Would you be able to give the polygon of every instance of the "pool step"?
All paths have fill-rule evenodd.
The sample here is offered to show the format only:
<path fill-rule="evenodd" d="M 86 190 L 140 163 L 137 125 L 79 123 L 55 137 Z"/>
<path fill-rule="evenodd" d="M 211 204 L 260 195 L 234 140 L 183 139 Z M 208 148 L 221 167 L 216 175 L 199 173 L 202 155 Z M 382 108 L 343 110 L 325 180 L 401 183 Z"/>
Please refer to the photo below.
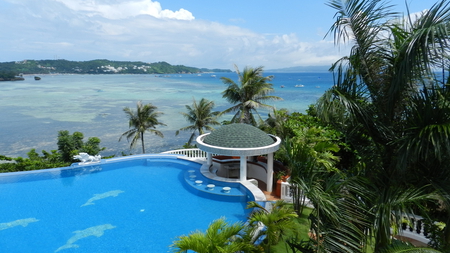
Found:
<path fill-rule="evenodd" d="M 186 170 L 184 177 L 188 185 L 192 187 L 197 190 L 211 194 L 215 194 L 229 196 L 237 197 L 241 198 L 246 196 L 240 189 L 240 185 L 235 183 L 233 184 L 229 184 L 222 182 L 214 181 L 205 177 L 200 174 L 198 170 Z"/>

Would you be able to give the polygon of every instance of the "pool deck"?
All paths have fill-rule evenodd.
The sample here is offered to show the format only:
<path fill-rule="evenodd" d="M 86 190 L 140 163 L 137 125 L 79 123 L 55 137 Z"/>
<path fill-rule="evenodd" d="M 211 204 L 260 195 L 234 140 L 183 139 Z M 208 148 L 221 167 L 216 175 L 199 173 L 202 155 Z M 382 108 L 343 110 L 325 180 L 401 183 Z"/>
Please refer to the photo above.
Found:
<path fill-rule="evenodd" d="M 271 192 L 263 191 L 263 192 L 265 196 L 267 201 L 273 201 L 280 200 L 282 199 L 276 196 L 272 193 Z"/>

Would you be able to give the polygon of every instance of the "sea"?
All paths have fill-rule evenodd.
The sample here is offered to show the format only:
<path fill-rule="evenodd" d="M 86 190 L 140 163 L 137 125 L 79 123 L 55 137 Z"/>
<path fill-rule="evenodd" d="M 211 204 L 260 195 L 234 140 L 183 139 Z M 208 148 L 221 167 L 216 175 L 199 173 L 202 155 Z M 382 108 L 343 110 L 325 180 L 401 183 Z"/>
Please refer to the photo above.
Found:
<path fill-rule="evenodd" d="M 59 130 L 68 130 L 71 134 L 76 131 L 83 133 L 86 141 L 89 137 L 98 137 L 101 141 L 100 146 L 107 148 L 100 155 L 105 156 L 141 153 L 140 146 L 132 150 L 125 137 L 119 142 L 120 136 L 129 129 L 128 120 L 122 109 L 126 107 L 136 108 L 137 101 L 153 104 L 162 114 L 159 120 L 167 125 L 156 128 L 164 133 L 164 139 L 150 133 L 145 133 L 146 153 L 156 153 L 181 148 L 187 141 L 191 132 L 182 132 L 176 137 L 175 132 L 181 128 L 190 125 L 180 113 L 186 111 L 186 105 L 191 105 L 194 100 L 207 99 L 215 102 L 215 110 L 222 111 L 232 106 L 220 94 L 228 87 L 222 82 L 221 77 L 227 77 L 237 81 L 237 73 L 201 73 L 203 74 L 137 75 L 110 74 L 106 75 L 83 75 L 59 74 L 39 75 L 41 80 L 34 80 L 34 76 L 25 76 L 25 81 L 0 82 L 0 155 L 11 157 L 27 157 L 27 153 L 33 148 L 39 153 L 43 150 L 49 151 L 57 149 L 57 136 Z M 272 82 L 275 91 L 271 95 L 281 97 L 283 101 L 270 101 L 266 103 L 278 109 L 284 108 L 291 112 L 305 112 L 309 105 L 315 103 L 320 96 L 334 84 L 331 72 L 299 73 L 277 73 L 265 72 L 263 76 L 274 75 Z M 259 113 L 263 119 L 267 118 L 268 110 L 260 109 Z M 232 115 L 224 115 L 219 121 L 230 120 Z"/>

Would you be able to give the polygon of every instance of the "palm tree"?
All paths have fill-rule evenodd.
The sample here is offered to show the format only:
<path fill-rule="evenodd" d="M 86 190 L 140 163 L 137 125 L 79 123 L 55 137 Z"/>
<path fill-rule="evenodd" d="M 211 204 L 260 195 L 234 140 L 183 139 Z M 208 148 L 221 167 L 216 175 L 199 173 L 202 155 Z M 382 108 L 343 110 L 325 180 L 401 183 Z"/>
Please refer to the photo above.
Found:
<path fill-rule="evenodd" d="M 254 116 L 254 114 L 258 115 L 260 121 L 262 121 L 257 109 L 260 107 L 269 108 L 273 108 L 273 107 L 264 103 L 265 101 L 274 100 L 283 100 L 279 97 L 275 96 L 269 96 L 268 94 L 274 91 L 273 86 L 270 82 L 273 78 L 273 76 L 263 76 L 263 67 L 252 68 L 246 67 L 241 73 L 235 64 L 236 73 L 238 73 L 239 83 L 235 83 L 232 79 L 225 77 L 221 77 L 221 80 L 228 85 L 227 89 L 222 93 L 224 98 L 230 103 L 234 105 L 233 106 L 223 111 L 222 114 L 232 112 L 236 112 L 232 119 L 232 123 L 242 123 L 251 124 L 257 127 L 257 122 Z"/>
<path fill-rule="evenodd" d="M 330 0 L 329 5 L 337 10 L 336 21 L 329 31 L 334 34 L 336 43 L 351 41 L 353 46 L 350 55 L 339 60 L 331 67 L 335 74 L 335 85 L 319 101 L 316 109 L 319 117 L 342 131 L 348 144 L 357 151 L 359 165 L 351 171 L 354 182 L 368 182 L 355 184 L 349 194 L 356 194 L 366 207 L 367 219 L 371 223 L 367 227 L 366 233 L 374 237 L 376 253 L 386 248 L 391 243 L 389 228 L 399 222 L 398 215 L 420 200 L 429 198 L 427 185 L 431 183 L 442 182 L 442 170 L 450 174 L 449 160 L 450 144 L 448 137 L 450 133 L 450 114 L 448 88 L 434 77 L 433 69 L 437 68 L 448 57 L 448 48 L 450 13 L 449 2 L 445 0 L 436 3 L 428 10 L 415 17 L 403 18 L 389 9 L 393 8 L 380 0 Z M 368 238 L 365 244 L 373 238 Z"/>
<path fill-rule="evenodd" d="M 276 108 L 273 108 L 272 112 L 269 112 L 267 119 L 261 124 L 259 126 L 260 129 L 268 133 L 273 134 L 283 139 L 287 138 L 289 133 L 288 132 L 286 127 L 284 123 L 288 119 L 289 115 L 288 109 L 284 109 L 276 110 Z"/>
<path fill-rule="evenodd" d="M 142 149 L 142 153 L 145 153 L 144 133 L 147 131 L 163 138 L 164 136 L 162 132 L 156 129 L 157 125 L 165 126 L 165 124 L 158 121 L 158 117 L 164 113 L 154 111 L 158 108 L 150 103 L 143 105 L 141 101 L 138 101 L 136 111 L 126 106 L 123 110 L 127 116 L 129 120 L 129 126 L 130 130 L 126 131 L 119 139 L 119 142 L 125 135 L 128 141 L 131 139 L 130 149 L 133 149 L 136 145 L 139 139 L 141 140 Z"/>
<path fill-rule="evenodd" d="M 224 253 L 247 252 L 252 252 L 255 246 L 243 240 L 242 241 L 241 233 L 244 228 L 243 224 L 239 222 L 232 224 L 227 223 L 224 218 L 222 218 L 212 222 L 205 232 L 197 231 L 190 234 L 188 236 L 184 235 L 177 238 L 171 246 L 172 252 L 177 252 L 181 253 L 190 250 L 200 253 L 204 253 L 219 252 Z"/>
<path fill-rule="evenodd" d="M 217 120 L 217 116 L 221 113 L 218 111 L 213 111 L 214 106 L 214 102 L 203 98 L 198 102 L 194 98 L 192 106 L 186 105 L 187 113 L 183 112 L 181 113 L 186 119 L 192 125 L 184 127 L 176 131 L 176 135 L 178 135 L 180 131 L 193 131 L 187 143 L 189 145 L 190 145 L 195 136 L 197 131 L 201 135 L 205 133 L 205 130 L 210 131 L 214 130 L 210 125 L 221 125 Z"/>
<path fill-rule="evenodd" d="M 250 237 L 249 240 L 254 244 L 257 240 L 262 241 L 261 244 L 266 250 L 265 252 L 270 252 L 270 247 L 276 245 L 281 241 L 286 240 L 296 228 L 296 223 L 294 219 L 298 216 L 293 209 L 282 200 L 277 200 L 272 206 L 271 211 L 265 208 L 256 202 L 253 201 L 249 202 L 247 208 L 256 208 L 256 211 L 253 211 L 248 220 L 248 227 L 246 235 Z"/>
<path fill-rule="evenodd" d="M 339 150 L 339 146 L 328 136 L 330 132 L 317 126 L 317 127 L 290 128 L 295 131 L 295 136 L 284 140 L 283 144 L 280 151 L 284 155 L 286 163 L 291 173 L 290 183 L 292 188 L 294 208 L 298 214 L 301 214 L 305 205 L 305 198 L 308 197 L 309 189 L 319 181 L 322 181 L 336 171 L 335 165 L 340 158 L 335 155 Z"/>
<path fill-rule="evenodd" d="M 297 123 L 289 119 L 285 124 L 294 135 L 284 140 L 281 150 L 291 174 L 290 183 L 294 209 L 299 215 L 303 212 L 307 199 L 312 203 L 313 209 L 309 217 L 311 223 L 310 228 L 311 234 L 310 245 L 316 250 L 313 252 L 357 252 L 361 250 L 361 239 L 364 235 L 358 228 L 366 224 L 362 221 L 366 217 L 355 211 L 358 202 L 353 201 L 353 196 L 349 195 L 345 185 L 345 174 L 341 172 L 334 166 L 340 159 L 334 154 L 340 150 L 332 136 L 335 131 L 321 127 L 318 123 L 314 126 L 308 126 L 305 122 L 292 126 Z M 301 248 L 297 241 L 290 244 Z"/>

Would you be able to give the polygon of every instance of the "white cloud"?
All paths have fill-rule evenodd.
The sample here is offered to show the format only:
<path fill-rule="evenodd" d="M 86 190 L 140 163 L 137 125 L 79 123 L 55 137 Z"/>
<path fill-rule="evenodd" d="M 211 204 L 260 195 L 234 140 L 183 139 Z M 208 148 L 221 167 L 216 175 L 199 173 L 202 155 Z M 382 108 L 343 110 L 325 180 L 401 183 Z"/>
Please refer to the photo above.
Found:
<path fill-rule="evenodd" d="M 110 1 L 80 0 L 55 0 L 63 4 L 74 11 L 81 11 L 86 12 L 86 15 L 91 16 L 97 15 L 109 19 L 121 19 L 138 16 L 139 15 L 149 15 L 158 18 L 165 18 L 183 20 L 191 20 L 195 19 L 192 13 L 182 8 L 180 10 L 174 11 L 166 9 L 163 10 L 160 3 L 156 1 L 147 0 L 135 1 L 126 1 L 114 3 Z"/>
<path fill-rule="evenodd" d="M 86 60 L 99 59 L 143 61 L 147 62 L 166 61 L 172 64 L 180 64 L 197 67 L 220 68 L 233 68 L 233 64 L 240 66 L 263 66 L 267 69 L 303 65 L 329 65 L 340 57 L 332 41 L 303 42 L 295 33 L 278 35 L 257 33 L 235 26 L 224 25 L 219 23 L 193 19 L 180 19 L 184 14 L 180 11 L 163 10 L 158 2 L 105 0 L 90 1 L 60 0 L 8 0 L 20 6 L 8 12 L 0 10 L 0 26 L 8 37 L 0 38 L 0 61 L 10 61 L 28 59 L 49 59 L 55 56 L 69 60 Z M 171 18 L 172 14 L 179 18 Z M 148 15 L 153 10 L 155 14 Z"/>

